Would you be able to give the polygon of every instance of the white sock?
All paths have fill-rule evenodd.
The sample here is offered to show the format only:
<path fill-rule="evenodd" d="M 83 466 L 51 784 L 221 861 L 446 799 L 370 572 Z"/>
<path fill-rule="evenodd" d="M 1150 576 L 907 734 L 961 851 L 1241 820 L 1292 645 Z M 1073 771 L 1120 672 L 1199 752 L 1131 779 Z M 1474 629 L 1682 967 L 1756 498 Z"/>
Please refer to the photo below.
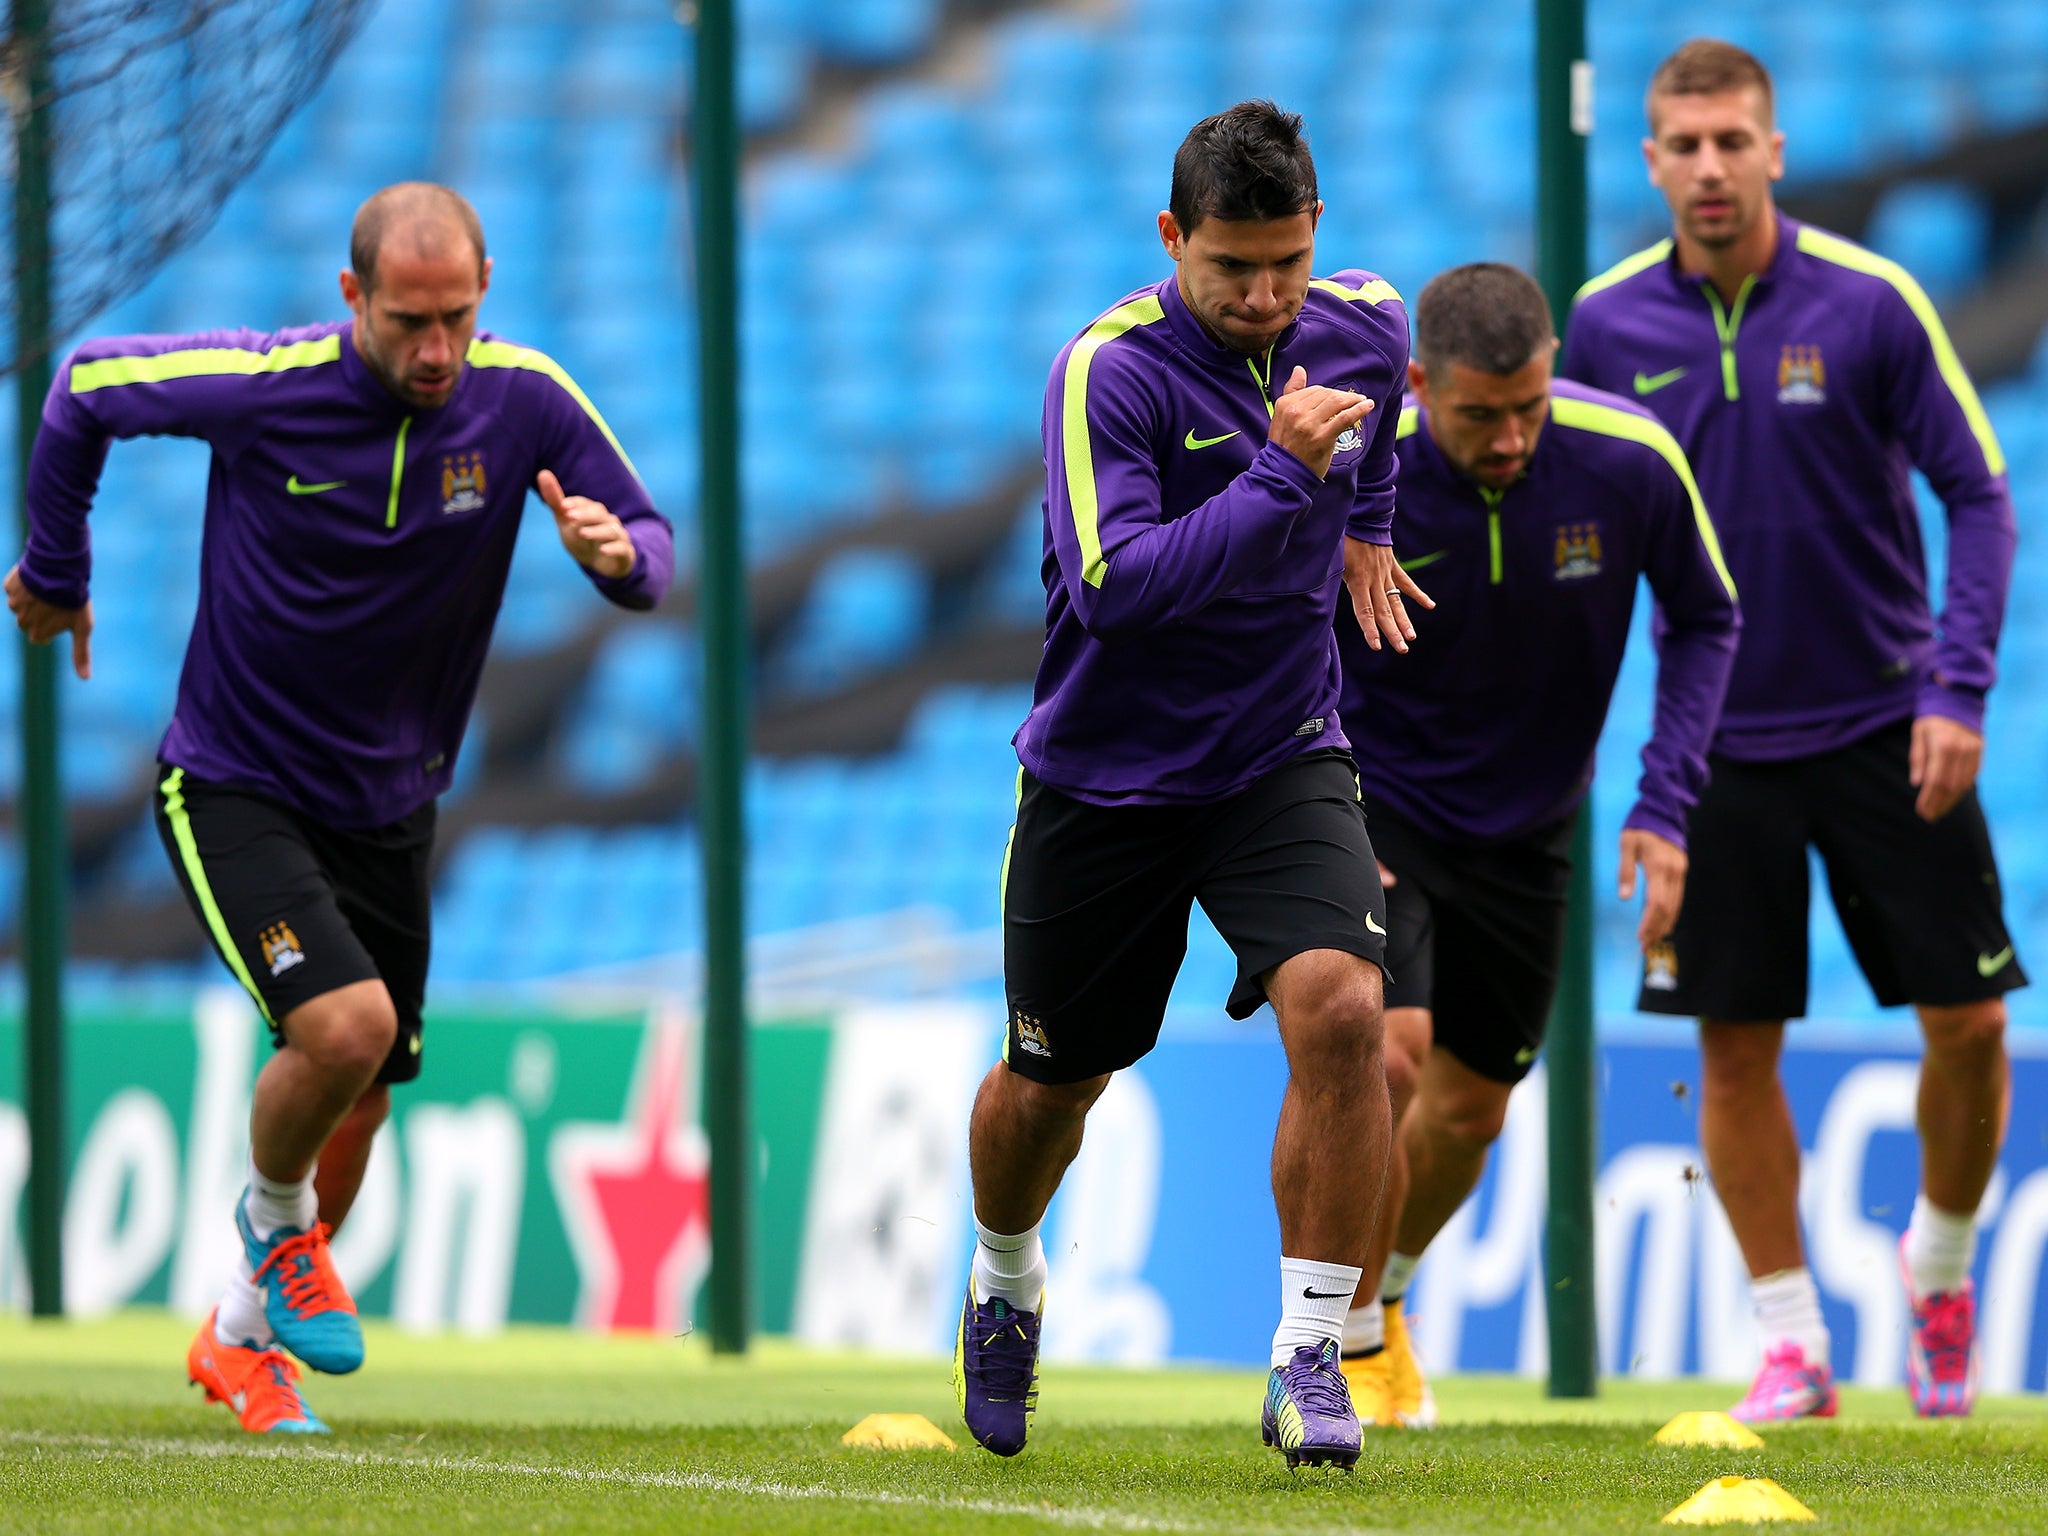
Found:
<path fill-rule="evenodd" d="M 1809 1364 L 1826 1364 L 1830 1359 L 1830 1337 L 1821 1315 L 1817 1289 L 1809 1270 L 1803 1266 L 1752 1279 L 1751 1288 L 1756 1317 L 1765 1351 L 1787 1342 L 1799 1344 Z"/>
<path fill-rule="evenodd" d="M 1341 1352 L 1347 1358 L 1375 1353 L 1385 1348 L 1384 1311 L 1382 1302 L 1376 1299 L 1362 1306 L 1351 1307 L 1345 1318 L 1341 1342 Z"/>
<path fill-rule="evenodd" d="M 254 1344 L 266 1348 L 275 1341 L 265 1311 L 263 1290 L 254 1283 L 252 1268 L 244 1256 L 237 1259 L 235 1272 L 228 1282 L 217 1309 L 214 1328 L 217 1341 L 232 1345 Z"/>
<path fill-rule="evenodd" d="M 998 1234 L 983 1225 L 977 1217 L 974 1224 L 978 1239 L 971 1272 L 976 1304 L 986 1304 L 992 1297 L 1000 1297 L 1016 1310 L 1035 1313 L 1040 1309 L 1047 1267 L 1037 1223 L 1021 1234 Z"/>
<path fill-rule="evenodd" d="M 1343 1336 L 1347 1312 L 1363 1275 L 1360 1268 L 1285 1257 L 1280 1260 L 1282 1314 L 1272 1342 L 1272 1363 L 1276 1368 L 1288 1362 L 1297 1348 L 1305 1346 L 1319 1348 L 1325 1343 L 1337 1343 Z"/>
<path fill-rule="evenodd" d="M 1379 1294 L 1383 1302 L 1397 1301 L 1403 1297 L 1415 1270 L 1420 1261 L 1420 1256 L 1395 1252 L 1390 1254 L 1384 1270 Z"/>
<path fill-rule="evenodd" d="M 1932 1205 L 1924 1194 L 1917 1195 L 1904 1244 L 1905 1261 L 1914 1297 L 1924 1297 L 1959 1290 L 1971 1269 L 1975 1245 L 1975 1215 L 1952 1214 Z"/>
<path fill-rule="evenodd" d="M 314 1192 L 312 1170 L 302 1180 L 287 1182 L 269 1179 L 258 1171 L 252 1157 L 249 1165 L 247 1189 L 242 1207 L 257 1237 L 265 1237 L 286 1226 L 308 1231 L 317 1220 L 317 1198 Z"/>

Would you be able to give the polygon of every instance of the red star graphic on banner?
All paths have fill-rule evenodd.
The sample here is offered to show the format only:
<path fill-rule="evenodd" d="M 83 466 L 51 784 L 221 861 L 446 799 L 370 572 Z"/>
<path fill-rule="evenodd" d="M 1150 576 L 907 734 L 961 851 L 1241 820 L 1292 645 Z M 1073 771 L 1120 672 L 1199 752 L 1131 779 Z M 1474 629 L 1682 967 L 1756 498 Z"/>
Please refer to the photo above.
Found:
<path fill-rule="evenodd" d="M 556 1129 L 549 1151 L 552 1179 L 582 1280 L 576 1317 L 585 1326 L 601 1330 L 639 1329 L 674 1335 L 683 1331 L 685 1303 L 702 1278 L 709 1260 L 709 1154 L 703 1133 L 688 1117 L 692 1036 L 681 1017 L 664 1011 L 649 1019 L 622 1123 L 572 1123 Z"/>

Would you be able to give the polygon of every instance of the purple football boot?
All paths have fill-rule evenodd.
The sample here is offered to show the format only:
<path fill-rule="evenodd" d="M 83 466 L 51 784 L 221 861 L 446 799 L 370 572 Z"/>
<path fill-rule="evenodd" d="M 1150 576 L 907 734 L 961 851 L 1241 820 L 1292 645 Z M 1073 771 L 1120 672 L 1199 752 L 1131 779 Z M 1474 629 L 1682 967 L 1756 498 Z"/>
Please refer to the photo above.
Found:
<path fill-rule="evenodd" d="M 1282 1450 L 1290 1470 L 1303 1464 L 1353 1468 L 1361 1451 L 1361 1430 L 1341 1368 L 1337 1342 L 1327 1340 L 1320 1348 L 1306 1345 L 1297 1348 L 1288 1362 L 1271 1370 L 1262 1416 L 1261 1432 L 1264 1443 Z"/>
<path fill-rule="evenodd" d="M 999 1297 L 977 1305 L 970 1279 L 956 1339 L 953 1379 L 959 1407 L 968 1430 L 979 1444 L 999 1456 L 1015 1456 L 1024 1448 L 1038 1397 L 1036 1376 L 1040 1336 L 1040 1313 L 1019 1311 Z"/>

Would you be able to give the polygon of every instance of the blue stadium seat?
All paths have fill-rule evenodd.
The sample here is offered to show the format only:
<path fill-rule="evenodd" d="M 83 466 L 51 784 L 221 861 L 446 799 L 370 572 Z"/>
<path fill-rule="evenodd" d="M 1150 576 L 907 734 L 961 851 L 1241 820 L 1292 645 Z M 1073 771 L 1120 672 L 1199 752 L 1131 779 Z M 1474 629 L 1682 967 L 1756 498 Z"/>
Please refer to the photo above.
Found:
<path fill-rule="evenodd" d="M 566 725 L 559 757 L 563 777 L 576 788 L 599 794 L 622 792 L 646 783 L 664 762 L 695 744 L 702 670 L 694 634 L 678 624 L 642 620 L 623 623 L 606 635 Z"/>
<path fill-rule="evenodd" d="M 938 18 L 938 0 L 863 0 L 858 4 L 818 6 L 814 14 L 815 34 L 821 54 L 838 61 L 861 66 L 876 66 L 904 60 L 922 49 L 934 34 Z"/>
<path fill-rule="evenodd" d="M 896 549 L 852 548 L 833 554 L 819 570 L 773 671 L 781 686 L 800 693 L 824 693 L 906 658 L 922 638 L 930 616 L 931 578 L 912 555 Z"/>
<path fill-rule="evenodd" d="M 1939 304 L 1980 281 L 1985 271 L 1991 236 L 1991 214 L 1978 193 L 1958 182 L 1907 182 L 1890 187 L 1879 200 L 1864 235 L 1867 243 L 1874 249 L 1906 266 Z"/>

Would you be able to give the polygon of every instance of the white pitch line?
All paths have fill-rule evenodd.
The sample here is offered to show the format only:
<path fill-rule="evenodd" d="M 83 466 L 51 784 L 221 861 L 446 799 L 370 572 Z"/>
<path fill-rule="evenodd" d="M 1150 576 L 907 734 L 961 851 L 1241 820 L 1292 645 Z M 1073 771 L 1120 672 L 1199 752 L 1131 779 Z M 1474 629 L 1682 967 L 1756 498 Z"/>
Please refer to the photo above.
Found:
<path fill-rule="evenodd" d="M 1027 1518 L 1083 1528 L 1155 1532 L 1191 1532 L 1216 1529 L 1116 1511 L 840 1488 L 822 1484 L 796 1484 L 706 1473 L 648 1472 L 495 1461 L 466 1457 L 397 1455 L 305 1445 L 252 1445 L 214 1440 L 130 1439 L 33 1431 L 0 1431 L 0 1444 L 95 1450 L 140 1460 L 152 1456 L 320 1461 L 365 1466 L 384 1466 L 685 1491 L 726 1493 L 784 1501 L 837 1501 Z"/>

